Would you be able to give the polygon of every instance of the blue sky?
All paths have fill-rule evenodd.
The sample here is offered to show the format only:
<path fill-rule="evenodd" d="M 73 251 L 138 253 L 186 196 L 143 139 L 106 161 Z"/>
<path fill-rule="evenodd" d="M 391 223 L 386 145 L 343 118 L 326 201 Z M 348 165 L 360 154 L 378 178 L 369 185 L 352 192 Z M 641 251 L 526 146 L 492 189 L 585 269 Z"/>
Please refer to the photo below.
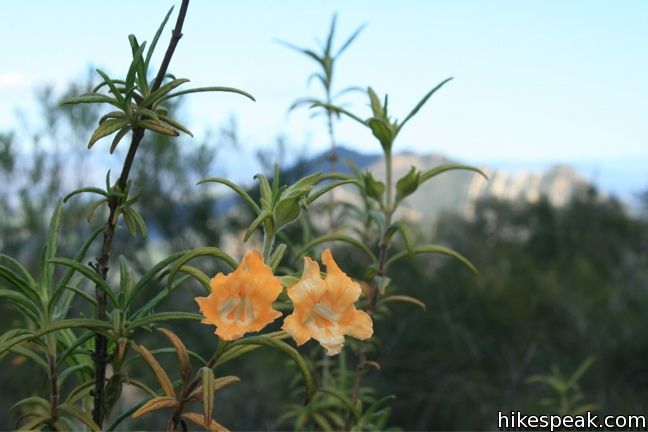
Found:
<path fill-rule="evenodd" d="M 426 91 L 448 76 L 456 78 L 437 94 L 399 136 L 398 149 L 441 153 L 470 162 L 539 164 L 564 161 L 585 167 L 586 175 L 604 176 L 616 172 L 617 180 L 648 187 L 648 120 L 648 1 L 321 1 L 245 1 L 227 2 L 195 0 L 190 5 L 183 37 L 170 68 L 178 77 L 191 77 L 193 85 L 224 85 L 240 87 L 256 95 L 257 103 L 226 94 L 196 95 L 186 103 L 186 122 L 197 134 L 209 127 L 220 127 L 232 114 L 237 117 L 243 141 L 251 147 L 271 145 L 278 134 L 314 153 L 327 147 L 324 127 L 303 110 L 286 117 L 286 109 L 296 97 L 319 94 L 317 86 L 306 87 L 306 79 L 316 64 L 276 43 L 277 37 L 302 46 L 315 47 L 315 38 L 324 39 L 333 12 L 338 12 L 338 43 L 363 22 L 368 27 L 338 62 L 337 88 L 372 85 L 380 94 L 388 91 L 393 114 L 402 118 Z M 3 57 L 0 67 L 0 130 L 17 125 L 13 111 L 18 107 L 30 113 L 34 88 L 47 82 L 60 86 L 84 75 L 90 64 L 116 75 L 124 74 L 129 63 L 128 33 L 135 33 L 141 41 L 150 39 L 172 1 L 66 1 L 24 0 L 3 3 L 0 23 Z M 350 121 L 342 121 L 338 128 L 339 139 L 363 151 L 376 151 L 376 145 L 368 132 Z M 351 98 L 354 111 L 369 115 L 363 99 Z M 635 169 L 625 171 L 625 161 L 634 161 Z M 165 33 L 161 45 L 165 48 L 169 32 Z"/>

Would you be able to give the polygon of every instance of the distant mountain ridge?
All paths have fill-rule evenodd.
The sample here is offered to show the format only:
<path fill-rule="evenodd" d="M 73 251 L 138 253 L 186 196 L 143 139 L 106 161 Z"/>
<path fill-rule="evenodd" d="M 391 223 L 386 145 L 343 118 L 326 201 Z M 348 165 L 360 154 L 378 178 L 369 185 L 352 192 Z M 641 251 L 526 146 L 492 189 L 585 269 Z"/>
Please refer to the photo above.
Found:
<path fill-rule="evenodd" d="M 427 181 L 412 196 L 406 198 L 400 211 L 409 219 L 416 221 L 435 221 L 443 213 L 453 213 L 470 218 L 474 212 L 475 203 L 480 199 L 491 197 L 506 200 L 522 202 L 534 202 L 545 196 L 554 206 L 563 206 L 578 194 L 583 193 L 592 186 L 588 180 L 572 167 L 562 164 L 556 164 L 545 170 L 499 170 L 484 166 L 478 166 L 488 175 L 489 181 L 472 171 L 449 171 Z M 377 179 L 385 180 L 384 158 L 380 155 L 368 155 L 343 147 L 338 147 L 337 154 L 336 172 L 351 172 L 346 163 L 350 162 L 363 171 L 370 170 Z M 394 181 L 407 173 L 412 165 L 423 171 L 445 163 L 456 162 L 438 154 L 421 155 L 410 152 L 403 152 L 393 156 Z M 307 174 L 322 171 L 330 171 L 330 152 L 325 152 L 299 164 Z M 335 198 L 351 201 L 357 201 L 357 191 L 353 186 L 339 188 Z"/>

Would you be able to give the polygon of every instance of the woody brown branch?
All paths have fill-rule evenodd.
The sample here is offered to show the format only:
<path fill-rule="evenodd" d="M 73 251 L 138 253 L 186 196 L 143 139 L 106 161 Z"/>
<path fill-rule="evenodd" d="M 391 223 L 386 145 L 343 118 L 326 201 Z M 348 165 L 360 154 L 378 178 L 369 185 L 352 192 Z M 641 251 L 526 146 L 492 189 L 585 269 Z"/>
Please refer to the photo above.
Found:
<path fill-rule="evenodd" d="M 98 333 L 95 337 L 95 348 L 93 356 L 95 371 L 95 383 L 93 392 L 94 402 L 92 413 L 93 420 L 100 428 L 103 424 L 105 413 L 105 380 L 106 368 L 111 356 L 108 352 L 108 338 Z M 118 219 L 115 215 L 119 206 L 124 198 L 113 196 L 108 199 L 109 215 L 105 224 L 101 254 L 91 266 L 103 279 L 107 280 L 112 243 Z M 189 0 L 183 0 L 172 36 L 150 92 L 157 90 L 161 86 L 176 47 L 182 36 L 182 29 L 187 11 Z M 134 127 L 128 152 L 120 175 L 115 188 L 123 192 L 126 188 L 133 162 L 138 148 L 144 136 L 144 129 L 140 127 Z M 106 320 L 107 314 L 107 298 L 105 293 L 97 286 L 95 290 L 97 301 L 96 316 L 97 320 Z"/>

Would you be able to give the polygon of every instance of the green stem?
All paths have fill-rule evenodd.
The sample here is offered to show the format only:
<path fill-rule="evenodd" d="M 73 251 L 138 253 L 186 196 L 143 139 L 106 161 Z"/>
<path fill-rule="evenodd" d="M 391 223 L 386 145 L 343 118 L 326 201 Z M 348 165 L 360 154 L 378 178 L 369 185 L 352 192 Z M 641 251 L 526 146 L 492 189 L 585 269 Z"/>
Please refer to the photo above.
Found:
<path fill-rule="evenodd" d="M 392 172 L 392 157 L 391 150 L 385 150 L 386 176 L 386 203 L 385 214 L 390 219 L 393 212 L 392 206 L 393 206 L 392 199 L 393 201 L 392 194 L 393 185 Z M 386 222 L 385 228 L 390 224 Z"/>
<path fill-rule="evenodd" d="M 57 354 L 56 347 L 56 340 L 54 335 L 50 334 L 47 338 L 47 342 L 48 350 L 47 354 L 48 368 L 48 372 L 50 383 L 50 420 L 53 424 L 57 419 L 57 413 L 60 400 L 60 394 L 58 382 L 58 369 L 56 359 Z"/>
<path fill-rule="evenodd" d="M 269 263 L 273 245 L 275 237 L 274 233 L 270 230 L 264 230 L 263 249 L 263 256 L 265 264 Z"/>
<path fill-rule="evenodd" d="M 337 147 L 335 138 L 333 116 L 333 111 L 329 109 L 326 110 L 327 118 L 327 124 L 330 143 L 330 154 L 329 156 L 330 172 L 335 172 L 338 159 L 337 152 Z M 335 188 L 328 193 L 327 222 L 329 232 L 334 232 L 334 212 Z M 322 383 L 323 387 L 328 387 L 330 380 L 330 357 L 322 350 Z M 330 87 L 326 87 L 326 99 L 328 105 L 332 104 Z"/>
<path fill-rule="evenodd" d="M 390 243 L 387 237 L 387 231 L 391 223 L 394 211 L 393 198 L 392 156 L 390 150 L 385 150 L 386 177 L 386 203 L 383 209 L 385 221 L 379 244 L 379 252 L 377 266 L 376 276 L 384 276 L 386 272 L 389 244 Z M 352 406 L 356 406 L 360 390 L 366 371 L 367 353 L 367 342 L 362 342 L 359 349 L 358 356 L 358 363 L 356 368 L 352 391 Z M 373 318 L 375 311 L 379 294 L 377 283 L 371 285 L 369 295 L 369 301 L 366 308 L 366 313 Z M 348 413 L 346 420 L 346 429 L 350 429 L 351 413 Z"/>

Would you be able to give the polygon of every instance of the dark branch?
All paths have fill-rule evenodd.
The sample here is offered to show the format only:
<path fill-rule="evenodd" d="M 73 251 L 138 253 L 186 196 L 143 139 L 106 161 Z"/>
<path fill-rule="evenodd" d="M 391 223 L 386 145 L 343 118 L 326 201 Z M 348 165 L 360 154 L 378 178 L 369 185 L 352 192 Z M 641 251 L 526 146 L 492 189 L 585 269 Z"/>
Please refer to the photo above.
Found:
<path fill-rule="evenodd" d="M 98 333 L 95 338 L 95 348 L 93 356 L 95 371 L 94 404 L 92 412 L 93 420 L 101 428 L 103 424 L 106 410 L 105 401 L 105 381 L 106 367 L 111 357 L 107 351 L 108 339 Z M 101 254 L 97 259 L 96 264 L 90 266 L 106 281 L 109 265 L 111 248 L 116 226 L 115 214 L 120 203 L 120 199 L 114 196 L 109 199 L 109 215 L 105 226 Z M 166 73 L 176 47 L 182 35 L 182 30 L 188 6 L 190 0 L 183 0 L 172 36 L 164 58 L 152 87 L 151 92 L 159 88 Z M 134 127 L 131 142 L 117 185 L 121 191 L 125 190 L 134 159 L 139 145 L 144 135 L 144 128 Z M 107 316 L 107 298 L 105 293 L 97 286 L 95 292 L 97 300 L 96 319 L 105 320 Z"/>

